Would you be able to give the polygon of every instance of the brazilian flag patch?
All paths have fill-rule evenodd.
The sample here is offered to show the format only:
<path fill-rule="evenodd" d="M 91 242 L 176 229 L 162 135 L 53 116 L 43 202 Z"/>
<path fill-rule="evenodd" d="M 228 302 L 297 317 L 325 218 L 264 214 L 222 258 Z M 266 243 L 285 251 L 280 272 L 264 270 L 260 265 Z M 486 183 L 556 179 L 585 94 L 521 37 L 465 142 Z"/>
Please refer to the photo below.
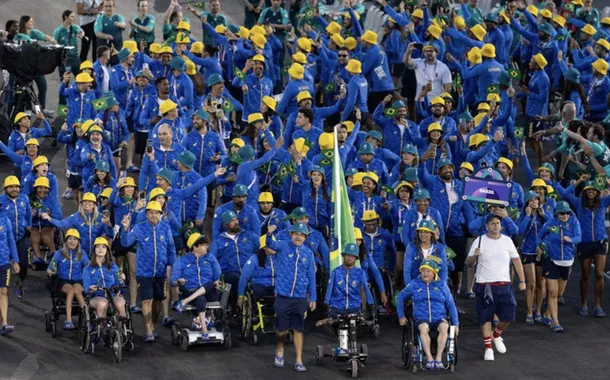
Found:
<path fill-rule="evenodd" d="M 232 102 L 231 103 L 228 99 L 224 101 L 223 105 L 223 109 L 225 113 L 229 113 L 233 111 L 234 110 L 234 106 Z"/>
<path fill-rule="evenodd" d="M 517 68 L 511 67 L 513 68 L 508 69 L 508 73 L 509 77 L 513 80 L 520 80 L 521 78 L 521 71 Z"/>
<path fill-rule="evenodd" d="M 245 77 L 245 75 L 242 70 L 241 70 L 237 67 L 235 67 L 234 70 L 234 76 L 238 78 L 243 81 Z"/>
<path fill-rule="evenodd" d="M 391 118 L 395 116 L 396 112 L 396 111 L 393 107 L 389 107 L 383 110 L 383 116 Z"/>
<path fill-rule="evenodd" d="M 63 105 L 61 103 L 58 107 L 57 111 L 57 115 L 61 117 L 66 117 L 69 109 L 67 105 Z"/>
<path fill-rule="evenodd" d="M 487 94 L 499 94 L 499 87 L 496 85 L 490 85 L 488 86 L 487 87 L 487 91 L 486 89 Z"/>
<path fill-rule="evenodd" d="M 324 92 L 328 94 L 328 93 L 332 93 L 336 92 L 337 88 L 336 84 L 334 82 L 327 84 L 324 88 Z"/>
<path fill-rule="evenodd" d="M 524 136 L 524 131 L 523 127 L 515 127 L 514 134 L 514 135 L 517 140 L 522 140 Z"/>
<path fill-rule="evenodd" d="M 93 101 L 93 106 L 95 111 L 105 110 L 107 108 L 108 100 L 106 97 L 102 97 L 104 98 L 100 98 Z"/>

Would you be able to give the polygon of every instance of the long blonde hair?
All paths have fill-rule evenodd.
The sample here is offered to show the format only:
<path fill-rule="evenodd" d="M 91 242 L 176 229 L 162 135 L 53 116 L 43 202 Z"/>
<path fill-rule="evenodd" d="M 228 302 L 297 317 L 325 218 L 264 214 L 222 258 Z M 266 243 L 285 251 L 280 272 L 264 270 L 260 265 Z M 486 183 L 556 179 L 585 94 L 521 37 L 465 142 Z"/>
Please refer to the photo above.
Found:
<path fill-rule="evenodd" d="M 84 220 L 85 224 L 90 226 L 94 224 L 97 220 L 99 216 L 98 208 L 96 203 L 94 203 L 93 213 L 93 217 L 89 221 L 84 210 L 82 202 L 81 202 L 78 209 L 78 212 L 82 218 Z"/>
<path fill-rule="evenodd" d="M 78 240 L 78 245 L 75 250 L 76 250 L 76 261 L 80 261 L 82 258 L 82 252 L 81 248 L 80 239 L 76 239 Z M 70 259 L 69 249 L 67 245 L 67 242 L 65 242 L 63 247 L 62 250 L 62 257 L 66 259 Z"/>

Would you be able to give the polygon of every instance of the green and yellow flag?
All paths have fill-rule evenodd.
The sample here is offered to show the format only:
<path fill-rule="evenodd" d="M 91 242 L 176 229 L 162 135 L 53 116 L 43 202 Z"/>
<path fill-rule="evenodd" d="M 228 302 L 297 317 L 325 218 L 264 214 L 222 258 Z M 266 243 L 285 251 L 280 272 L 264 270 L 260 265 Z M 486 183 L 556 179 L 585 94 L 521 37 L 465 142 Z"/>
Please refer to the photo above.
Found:
<path fill-rule="evenodd" d="M 330 267 L 329 265 L 330 272 L 342 264 L 341 252 L 348 243 L 356 243 L 354 233 L 354 226 L 344 173 L 340 159 L 339 146 L 337 139 L 337 133 L 335 130 L 334 137 L 333 181 L 332 188 L 332 200 L 334 203 L 333 223 L 331 225 L 331 238 Z"/>

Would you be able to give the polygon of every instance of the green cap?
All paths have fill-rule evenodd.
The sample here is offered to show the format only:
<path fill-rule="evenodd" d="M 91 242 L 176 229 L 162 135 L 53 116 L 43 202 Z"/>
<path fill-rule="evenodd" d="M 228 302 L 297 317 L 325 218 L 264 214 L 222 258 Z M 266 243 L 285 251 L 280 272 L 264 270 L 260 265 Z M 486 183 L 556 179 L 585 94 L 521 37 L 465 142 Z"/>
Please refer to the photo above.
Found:
<path fill-rule="evenodd" d="M 359 257 L 359 249 L 357 245 L 353 243 L 349 243 L 343 248 L 342 253 L 344 255 Z"/>
<path fill-rule="evenodd" d="M 185 150 L 178 155 L 178 162 L 185 167 L 189 169 L 192 169 L 194 165 L 196 159 L 195 155 L 191 152 L 187 150 Z"/>
<path fill-rule="evenodd" d="M 419 189 L 415 191 L 414 196 L 414 200 L 429 199 L 431 199 L 429 192 L 425 189 Z"/>
<path fill-rule="evenodd" d="M 293 233 L 301 233 L 305 235 L 309 235 L 309 229 L 306 224 L 302 223 L 303 222 L 299 222 L 295 224 L 290 228 L 289 232 Z"/>
<path fill-rule="evenodd" d="M 236 197 L 247 196 L 248 194 L 247 188 L 245 185 L 241 184 L 236 184 L 233 189 L 232 196 L 232 197 Z"/>
<path fill-rule="evenodd" d="M 221 217 L 221 222 L 222 220 L 223 225 L 226 225 L 233 220 L 237 218 L 237 214 L 234 211 L 230 210 L 225 212 L 224 212 Z"/>
<path fill-rule="evenodd" d="M 372 144 L 367 142 L 363 143 L 357 153 L 360 155 L 370 154 L 373 155 L 374 153 L 374 149 Z"/>
<path fill-rule="evenodd" d="M 173 181 L 173 174 L 171 170 L 167 168 L 163 168 L 155 175 L 158 177 L 160 177 L 166 181 L 171 185 Z"/>
<path fill-rule="evenodd" d="M 555 209 L 555 215 L 557 215 L 559 213 L 565 212 L 572 213 L 572 211 L 568 203 L 569 202 L 563 201 L 559 201 L 561 202 L 557 202 Z"/>

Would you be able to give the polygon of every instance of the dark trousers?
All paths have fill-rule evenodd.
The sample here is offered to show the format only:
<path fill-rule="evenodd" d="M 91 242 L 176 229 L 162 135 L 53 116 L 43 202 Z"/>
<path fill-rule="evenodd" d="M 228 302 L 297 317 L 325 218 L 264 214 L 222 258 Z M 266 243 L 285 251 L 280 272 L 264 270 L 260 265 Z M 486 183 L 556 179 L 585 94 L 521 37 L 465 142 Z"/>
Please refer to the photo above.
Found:
<path fill-rule="evenodd" d="M 29 239 L 27 235 L 24 236 L 16 242 L 16 246 L 18 254 L 20 264 L 20 268 L 19 277 L 22 283 L 24 281 L 27 275 L 28 268 L 29 264 L 28 250 L 30 245 Z"/>
<path fill-rule="evenodd" d="M 91 57 L 91 61 L 95 62 L 97 58 L 96 56 L 97 52 L 97 42 L 94 31 L 94 22 L 81 26 L 87 38 L 83 38 L 81 41 L 81 47 L 80 58 L 81 62 L 86 62 L 90 47 L 92 51 Z"/>

